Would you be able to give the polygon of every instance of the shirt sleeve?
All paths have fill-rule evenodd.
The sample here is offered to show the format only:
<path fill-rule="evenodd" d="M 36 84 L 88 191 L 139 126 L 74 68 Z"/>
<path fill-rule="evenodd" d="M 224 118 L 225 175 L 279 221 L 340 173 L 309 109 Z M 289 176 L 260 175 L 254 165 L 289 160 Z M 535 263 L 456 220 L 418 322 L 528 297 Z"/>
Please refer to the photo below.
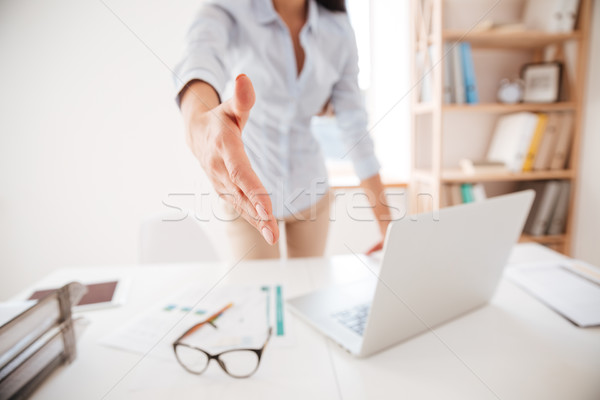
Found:
<path fill-rule="evenodd" d="M 353 31 L 348 22 L 348 35 L 349 39 L 347 46 L 348 52 L 340 78 L 333 87 L 332 102 L 338 125 L 341 130 L 345 157 L 350 157 L 356 174 L 361 181 L 376 174 L 380 170 L 380 165 L 375 155 L 373 142 L 367 130 L 368 118 L 363 98 L 358 85 L 358 52 Z"/>
<path fill-rule="evenodd" d="M 204 81 L 211 85 L 222 100 L 222 94 L 228 79 L 227 63 L 225 59 L 233 28 L 234 22 L 230 15 L 223 9 L 213 4 L 203 4 L 197 14 L 187 34 L 185 51 L 181 61 L 174 69 L 173 76 L 176 92 L 176 102 L 180 107 L 180 93 L 187 83 L 196 79 Z"/>

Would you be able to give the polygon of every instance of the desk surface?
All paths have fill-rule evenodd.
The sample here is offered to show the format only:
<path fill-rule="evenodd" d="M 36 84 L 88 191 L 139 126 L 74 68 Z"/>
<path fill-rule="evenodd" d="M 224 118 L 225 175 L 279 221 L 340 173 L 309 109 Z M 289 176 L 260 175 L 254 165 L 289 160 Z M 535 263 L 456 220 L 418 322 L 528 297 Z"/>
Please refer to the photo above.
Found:
<path fill-rule="evenodd" d="M 90 323 L 78 341 L 78 357 L 72 364 L 59 368 L 34 394 L 34 399 L 229 399 L 246 398 L 269 399 L 462 399 L 582 399 L 600 400 L 600 328 L 579 329 L 505 279 L 490 304 L 458 319 L 367 359 L 356 359 L 291 314 L 287 314 L 294 343 L 291 347 L 268 347 L 258 372 L 251 379 L 237 380 L 228 377 L 214 364 L 201 376 L 189 375 L 173 360 L 167 361 L 112 349 L 97 343 L 100 339 L 148 307 L 191 281 L 205 282 L 208 286 L 232 283 L 284 283 L 286 297 L 296 296 L 333 283 L 351 282 L 369 274 L 365 267 L 344 257 L 329 259 L 310 259 L 246 262 L 232 267 L 214 264 L 101 267 L 58 270 L 39 283 L 49 286 L 70 279 L 91 280 L 119 276 L 133 279 L 127 305 L 118 308 L 92 311 L 84 313 Z M 516 245 L 510 262 L 552 259 L 560 255 L 535 244 Z M 20 299 L 32 292 L 29 288 L 21 293 Z"/>

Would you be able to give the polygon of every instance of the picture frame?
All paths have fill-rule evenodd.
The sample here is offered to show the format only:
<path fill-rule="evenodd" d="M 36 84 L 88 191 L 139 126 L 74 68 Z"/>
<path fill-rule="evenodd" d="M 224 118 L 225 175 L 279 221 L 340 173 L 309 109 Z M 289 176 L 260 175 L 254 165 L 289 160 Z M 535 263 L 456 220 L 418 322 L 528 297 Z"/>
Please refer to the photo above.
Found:
<path fill-rule="evenodd" d="M 523 103 L 551 103 L 559 101 L 562 76 L 562 63 L 553 60 L 553 62 L 531 63 L 523 65 L 521 72 L 521 77 L 524 83 Z"/>

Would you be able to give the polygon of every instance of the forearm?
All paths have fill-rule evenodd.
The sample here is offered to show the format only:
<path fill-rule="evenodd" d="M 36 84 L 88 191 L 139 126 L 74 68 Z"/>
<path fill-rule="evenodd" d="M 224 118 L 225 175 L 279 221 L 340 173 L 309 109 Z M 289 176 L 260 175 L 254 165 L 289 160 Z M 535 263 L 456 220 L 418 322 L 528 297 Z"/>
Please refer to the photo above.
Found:
<path fill-rule="evenodd" d="M 198 136 L 198 126 L 206 125 L 207 117 L 206 113 L 218 106 L 220 103 L 218 95 L 214 88 L 209 84 L 203 81 L 195 80 L 188 83 L 185 88 L 181 91 L 180 98 L 180 106 L 185 126 L 185 136 L 186 142 L 195 156 L 200 160 L 199 146 L 203 147 L 207 146 L 204 142 L 206 139 L 205 135 Z"/>
<path fill-rule="evenodd" d="M 376 174 L 361 181 L 360 186 L 364 191 L 368 198 L 374 214 L 378 222 L 382 236 L 385 236 L 391 218 L 390 209 L 386 202 L 384 187 L 379 174 Z"/>
<path fill-rule="evenodd" d="M 198 116 L 216 107 L 220 104 L 219 97 L 214 88 L 209 84 L 203 81 L 195 80 L 188 83 L 181 93 L 181 111 L 187 127 L 189 128 L 191 122 Z"/>

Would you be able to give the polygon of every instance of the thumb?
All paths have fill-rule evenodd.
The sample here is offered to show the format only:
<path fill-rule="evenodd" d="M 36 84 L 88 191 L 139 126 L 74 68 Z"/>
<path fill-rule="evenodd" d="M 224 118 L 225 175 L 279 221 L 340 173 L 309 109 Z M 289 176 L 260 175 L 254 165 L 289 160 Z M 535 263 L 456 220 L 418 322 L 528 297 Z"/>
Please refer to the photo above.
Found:
<path fill-rule="evenodd" d="M 244 74 L 240 74 L 236 79 L 233 97 L 226 102 L 227 110 L 235 119 L 241 130 L 244 127 L 248 119 L 251 108 L 254 106 L 255 100 L 255 94 L 251 80 Z"/>

